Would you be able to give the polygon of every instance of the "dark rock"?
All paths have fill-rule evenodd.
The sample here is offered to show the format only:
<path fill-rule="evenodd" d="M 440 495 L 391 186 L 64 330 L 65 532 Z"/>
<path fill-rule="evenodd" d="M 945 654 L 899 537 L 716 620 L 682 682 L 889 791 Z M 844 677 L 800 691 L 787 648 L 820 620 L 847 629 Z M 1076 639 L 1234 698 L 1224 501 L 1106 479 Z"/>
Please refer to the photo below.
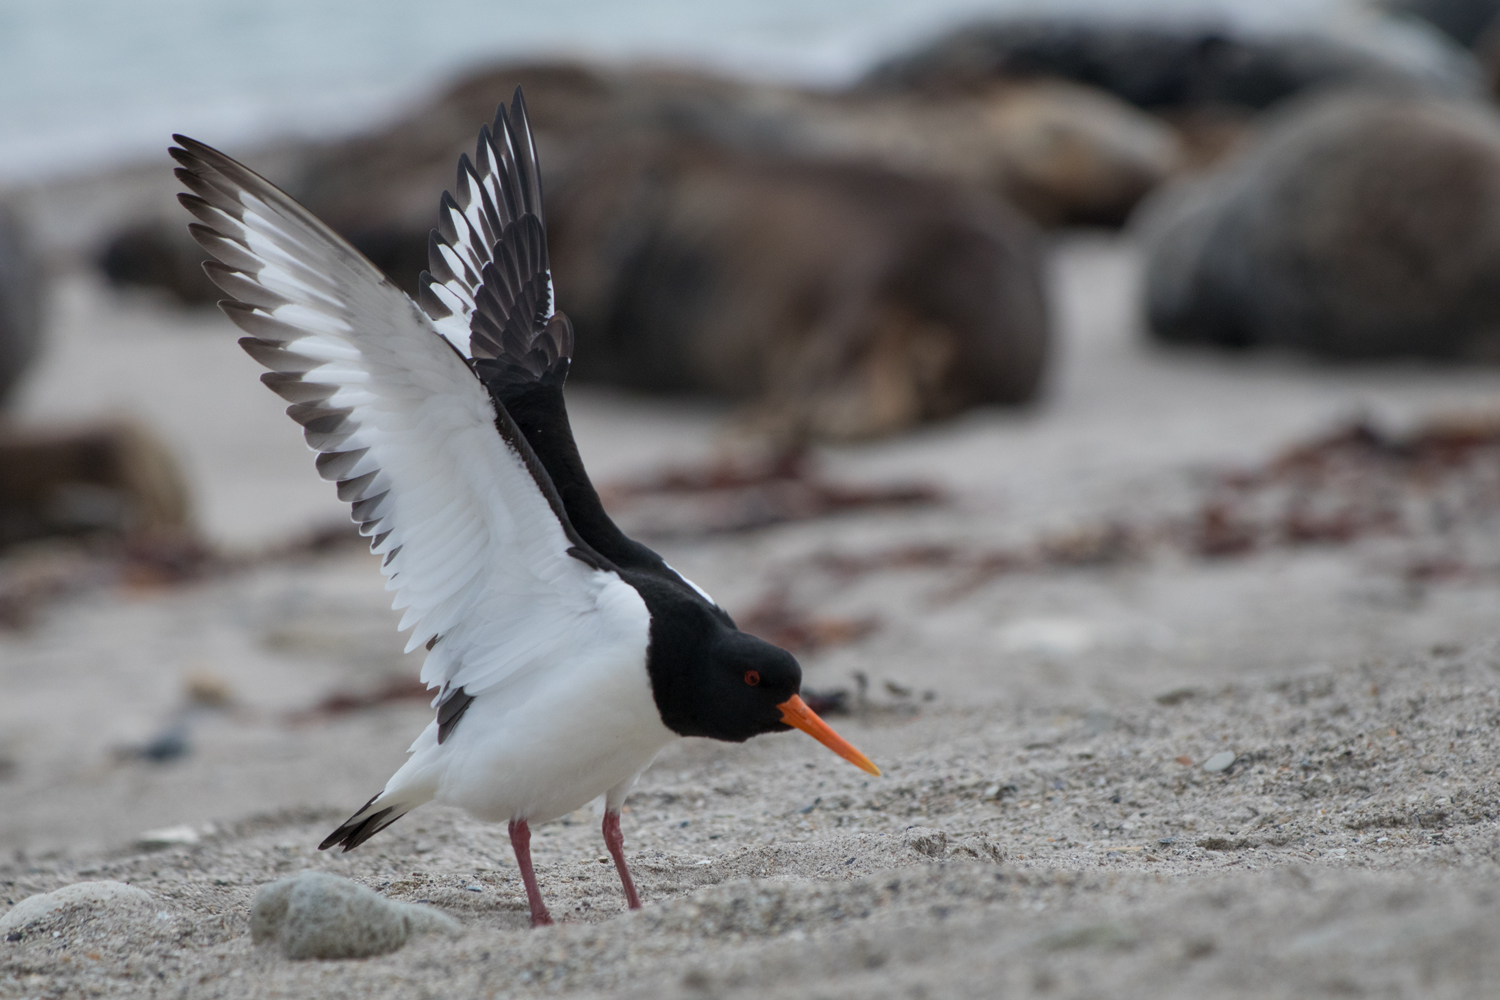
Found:
<path fill-rule="evenodd" d="M 863 166 L 765 160 L 676 146 L 609 144 L 552 187 L 549 206 L 561 305 L 575 321 L 578 375 L 650 391 L 706 391 L 753 404 L 765 429 L 794 438 L 859 438 L 889 433 L 981 403 L 1024 403 L 1037 392 L 1048 338 L 1037 247 L 1029 226 L 1000 202 L 954 185 Z"/>
<path fill-rule="evenodd" d="M 1315 35 L 1251 36 L 1212 27 L 1171 24 L 1123 23 L 1060 17 L 991 21 L 958 28 L 909 53 L 891 59 L 868 73 L 863 86 L 874 91 L 948 93 L 972 91 L 1001 79 L 1060 78 L 1098 87 L 1144 109 L 1175 109 L 1221 105 L 1261 109 L 1308 89 L 1332 85 L 1419 86 L 1435 84 L 1456 90 L 1471 85 L 1469 66 L 1459 57 L 1418 70 L 1371 52 Z"/>
<path fill-rule="evenodd" d="M 1038 391 L 1047 337 L 1038 251 L 1030 224 L 988 192 L 1012 193 L 1038 217 L 1053 221 L 1118 221 L 1139 197 L 1176 167 L 1171 131 L 1105 95 L 1057 84 L 975 95 L 942 107 L 920 99 L 821 94 L 664 69 L 598 69 L 561 64 L 521 64 L 479 72 L 385 131 L 313 150 L 285 187 L 411 292 L 422 269 L 440 192 L 454 184 L 454 163 L 516 85 L 523 85 L 543 164 L 551 251 L 561 301 L 578 331 L 574 375 L 651 391 L 707 391 L 756 405 L 767 429 L 792 438 L 882 435 L 982 403 L 1025 403 Z"/>
<path fill-rule="evenodd" d="M 1346 94 L 1326 96 L 1290 107 L 1270 124 L 1254 148 L 1213 175 L 1168 186 L 1143 205 L 1135 222 L 1146 248 L 1146 298 L 1150 327 L 1161 340 L 1234 346 L 1285 345 L 1332 357 L 1492 357 L 1500 354 L 1500 116 L 1485 106 L 1426 98 Z"/>
<path fill-rule="evenodd" d="M 1393 12 L 1418 18 L 1432 25 L 1463 47 L 1473 49 L 1500 14 L 1500 0 L 1393 0 L 1387 6 Z"/>
<path fill-rule="evenodd" d="M 51 536 L 108 534 L 129 537 L 163 537 L 189 533 L 190 505 L 186 484 L 167 445 L 145 429 L 127 421 L 41 431 L 11 430 L 0 435 L 0 549 L 15 543 Z"/>
<path fill-rule="evenodd" d="M 98 257 L 97 265 L 114 286 L 142 286 L 163 289 L 182 303 L 190 305 L 211 305 L 223 297 L 224 293 L 211 283 L 203 270 L 204 252 L 188 234 L 186 227 L 175 222 L 157 221 L 142 221 L 119 231 L 107 243 Z"/>
<path fill-rule="evenodd" d="M 286 185 L 288 191 L 342 234 L 409 292 L 415 292 L 417 274 L 427 266 L 427 235 L 434 225 L 439 194 L 455 185 L 455 165 L 461 152 L 473 155 L 477 127 L 492 120 L 498 103 L 509 102 L 516 86 L 523 87 L 547 185 L 584 150 L 594 150 L 606 136 L 695 137 L 710 144 L 736 146 L 760 139 L 776 146 L 778 88 L 754 88 L 709 75 L 660 69 L 609 70 L 568 63 L 516 63 L 487 68 L 463 78 L 436 99 L 380 131 L 313 150 L 299 176 Z M 558 198 L 548 189 L 549 212 Z"/>
<path fill-rule="evenodd" d="M 786 154 L 803 159 L 859 161 L 914 175 L 948 179 L 1000 195 L 1040 225 L 1120 225 L 1140 198 L 1182 167 L 1184 151 L 1176 129 L 1102 91 L 1057 80 L 999 83 L 973 93 L 946 96 L 847 94 L 835 97 L 810 95 L 797 111 Z"/>
<path fill-rule="evenodd" d="M 423 268 L 437 193 L 453 184 L 454 164 L 460 152 L 472 152 L 474 132 L 518 86 L 524 87 L 547 178 L 578 169 L 580 158 L 595 157 L 612 143 L 686 144 L 764 158 L 867 163 L 906 173 L 956 180 L 1006 196 L 1043 225 L 1120 222 L 1139 198 L 1177 168 L 1180 153 L 1172 130 L 1101 92 L 1056 82 L 982 89 L 975 93 L 935 100 L 909 96 L 811 91 L 662 68 L 594 68 L 562 62 L 496 66 L 466 78 L 428 105 L 382 131 L 317 150 L 288 189 L 399 281 L 414 287 L 414 275 Z"/>
<path fill-rule="evenodd" d="M 41 261 L 14 214 L 0 203 L 0 408 L 40 348 L 42 334 L 42 317 L 45 282 Z"/>

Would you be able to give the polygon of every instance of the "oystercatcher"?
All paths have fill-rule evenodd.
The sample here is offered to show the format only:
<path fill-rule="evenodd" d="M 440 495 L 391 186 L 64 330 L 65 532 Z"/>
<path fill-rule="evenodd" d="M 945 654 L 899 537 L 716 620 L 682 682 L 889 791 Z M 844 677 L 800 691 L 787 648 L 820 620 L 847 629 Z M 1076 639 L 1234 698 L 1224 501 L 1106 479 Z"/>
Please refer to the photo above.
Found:
<path fill-rule="evenodd" d="M 624 855 L 619 810 L 636 779 L 665 746 L 686 735 L 733 741 L 798 727 L 872 775 L 879 769 L 816 716 L 799 696 L 801 671 L 792 654 L 739 630 L 713 598 L 611 522 L 584 469 L 568 422 L 563 393 L 573 345 L 571 322 L 555 306 L 535 146 L 520 89 L 479 134 L 475 157 L 461 156 L 455 193 L 444 193 L 420 286 L 420 307 L 339 236 L 278 188 L 233 159 L 188 137 L 174 136 L 182 203 L 197 219 L 190 232 L 214 258 L 204 269 L 229 297 L 219 305 L 247 335 L 239 344 L 267 369 L 261 381 L 289 402 L 324 479 L 333 480 L 382 565 L 412 648 L 428 648 L 420 678 L 435 691 L 436 716 L 410 747 L 410 757 L 384 788 L 319 845 L 351 849 L 428 800 L 456 805 L 487 821 L 506 821 L 535 925 L 551 923 L 528 854 L 531 823 L 556 819 L 604 795 L 603 834 L 631 909 L 640 905 Z"/>

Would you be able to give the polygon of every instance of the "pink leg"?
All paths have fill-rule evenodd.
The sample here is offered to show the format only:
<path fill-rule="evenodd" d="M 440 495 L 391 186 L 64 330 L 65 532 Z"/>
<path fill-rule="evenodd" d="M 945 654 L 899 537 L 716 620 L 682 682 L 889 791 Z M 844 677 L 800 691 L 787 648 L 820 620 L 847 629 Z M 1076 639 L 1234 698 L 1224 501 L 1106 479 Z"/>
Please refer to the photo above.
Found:
<path fill-rule="evenodd" d="M 620 830 L 620 814 L 615 811 L 607 811 L 604 817 L 602 829 L 605 842 L 617 868 L 630 909 L 640 909 L 641 905 L 623 853 L 623 836 Z"/>
<path fill-rule="evenodd" d="M 512 820 L 509 825 L 509 835 L 521 874 L 527 895 L 533 927 L 551 925 L 553 921 L 541 897 L 531 861 L 529 847 L 530 835 L 529 826 L 525 820 Z"/>

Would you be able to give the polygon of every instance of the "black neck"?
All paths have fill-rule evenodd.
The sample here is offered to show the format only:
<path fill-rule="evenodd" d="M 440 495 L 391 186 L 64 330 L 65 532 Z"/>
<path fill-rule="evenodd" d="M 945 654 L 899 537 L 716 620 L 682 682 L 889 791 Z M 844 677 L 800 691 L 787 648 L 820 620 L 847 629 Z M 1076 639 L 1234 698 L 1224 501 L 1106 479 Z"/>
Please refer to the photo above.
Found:
<path fill-rule="evenodd" d="M 492 390 L 495 403 L 504 407 L 525 437 L 553 483 L 574 529 L 595 551 L 620 567 L 655 567 L 661 565 L 660 557 L 650 549 L 624 535 L 608 516 L 585 470 L 571 431 L 562 391 L 562 380 L 566 374 L 566 362 L 562 362 L 563 371 L 537 382 L 504 388 L 501 395 Z"/>

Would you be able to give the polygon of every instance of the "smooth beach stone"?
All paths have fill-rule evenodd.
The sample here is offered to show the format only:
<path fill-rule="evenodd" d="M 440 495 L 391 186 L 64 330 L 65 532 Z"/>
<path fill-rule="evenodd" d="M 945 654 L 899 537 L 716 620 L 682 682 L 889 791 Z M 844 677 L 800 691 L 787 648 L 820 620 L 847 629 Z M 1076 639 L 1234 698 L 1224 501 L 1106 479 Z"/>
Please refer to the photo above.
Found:
<path fill-rule="evenodd" d="M 1288 347 L 1330 358 L 1428 357 L 1492 361 L 1500 357 L 1500 301 L 1493 292 L 1500 258 L 1500 113 L 1480 103 L 1362 93 L 1337 93 L 1289 106 L 1270 117 L 1253 147 L 1211 174 L 1172 183 L 1147 198 L 1131 222 L 1145 249 L 1145 299 L 1151 331 L 1161 341 L 1237 347 Z"/>
<path fill-rule="evenodd" d="M 1204 771 L 1214 773 L 1225 771 L 1233 764 L 1237 755 L 1231 751 L 1222 751 L 1209 757 L 1202 765 Z"/>
<path fill-rule="evenodd" d="M 142 889 L 116 881 L 94 881 L 73 884 L 51 892 L 30 896 L 17 904 L 0 918 L 0 934 L 11 932 L 51 917 L 66 909 L 77 907 L 98 908 L 125 905 L 151 905 L 154 897 Z"/>
<path fill-rule="evenodd" d="M 462 927 L 449 916 L 431 908 L 389 900 L 370 889 L 346 879 L 320 872 L 306 872 L 262 886 L 251 908 L 251 936 L 256 945 L 274 940 L 289 959 L 356 958 L 387 953 L 399 949 L 414 935 L 437 932 L 458 935 Z"/>

